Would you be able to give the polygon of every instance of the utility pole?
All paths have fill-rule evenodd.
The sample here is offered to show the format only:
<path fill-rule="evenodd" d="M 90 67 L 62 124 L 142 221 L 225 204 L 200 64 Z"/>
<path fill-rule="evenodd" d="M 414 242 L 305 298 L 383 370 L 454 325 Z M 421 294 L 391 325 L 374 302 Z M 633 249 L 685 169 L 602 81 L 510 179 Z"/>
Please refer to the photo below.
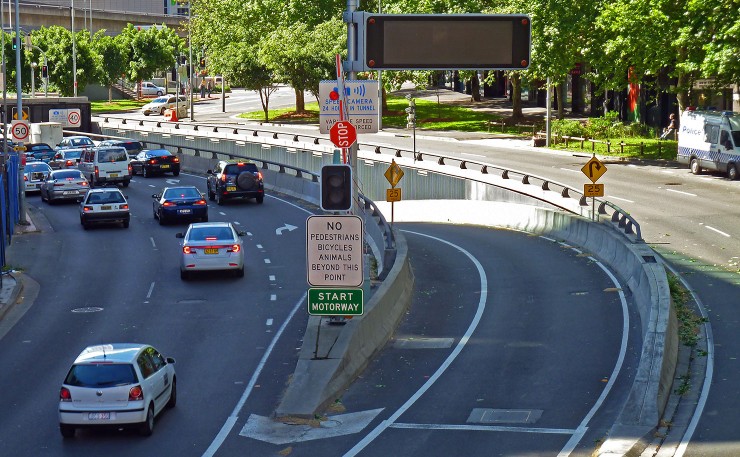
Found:
<path fill-rule="evenodd" d="M 351 21 L 347 23 L 347 34 L 348 62 L 354 62 L 357 58 L 356 24 Z M 357 167 L 358 144 L 357 141 L 350 145 L 348 163 L 352 171 L 352 176 L 355 181 L 353 184 L 354 196 L 359 195 L 359 191 Z M 359 0 L 347 0 L 347 12 L 350 16 L 353 12 L 357 11 Z M 348 80 L 355 80 L 357 77 L 355 71 L 349 71 Z M 352 213 L 357 215 L 359 213 L 356 201 L 354 199 Z M 341 90 L 345 90 L 342 86 Z"/>
<path fill-rule="evenodd" d="M 73 75 L 73 94 L 75 98 L 78 95 L 77 90 L 78 87 L 76 69 L 76 42 L 74 26 L 74 14 L 75 16 L 74 7 L 74 0 L 71 0 L 71 24 L 72 46 L 72 57 L 73 69 L 72 67 Z"/>
<path fill-rule="evenodd" d="M 16 76 L 17 114 L 22 120 L 22 89 L 21 66 L 21 47 L 20 38 L 19 15 L 19 0 L 15 0 L 15 17 L 16 51 Z M 18 223 L 21 225 L 30 225 L 26 218 L 25 182 L 24 179 L 24 168 L 23 161 L 19 158 L 19 170 L 18 177 L 19 181 L 18 185 L 19 193 L 19 219 Z"/>

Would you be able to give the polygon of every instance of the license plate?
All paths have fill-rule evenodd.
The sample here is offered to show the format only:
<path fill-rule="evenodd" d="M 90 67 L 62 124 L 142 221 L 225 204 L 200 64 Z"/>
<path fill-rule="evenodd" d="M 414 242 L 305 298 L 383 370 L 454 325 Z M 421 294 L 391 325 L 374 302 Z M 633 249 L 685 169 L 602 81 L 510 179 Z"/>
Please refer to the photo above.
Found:
<path fill-rule="evenodd" d="M 165 169 L 169 168 L 171 166 L 168 164 L 162 164 L 160 167 L 160 168 Z"/>
<path fill-rule="evenodd" d="M 204 248 L 204 253 L 207 254 L 218 254 L 219 250 L 218 248 Z"/>
<path fill-rule="evenodd" d="M 114 178 L 115 178 L 119 176 L 118 173 L 111 173 L 110 172 L 109 177 Z"/>
<path fill-rule="evenodd" d="M 103 205 L 102 207 L 101 205 L 101 210 L 110 210 L 113 208 L 109 205 Z"/>
<path fill-rule="evenodd" d="M 110 420 L 115 418 L 114 413 L 108 412 L 92 412 L 88 413 L 88 419 L 91 420 Z"/>
<path fill-rule="evenodd" d="M 36 189 L 37 188 L 41 188 L 41 184 L 35 184 Z"/>
<path fill-rule="evenodd" d="M 229 192 L 232 192 L 237 190 L 236 186 L 227 186 L 226 190 Z"/>
<path fill-rule="evenodd" d="M 78 191 L 65 191 L 64 190 L 63 195 L 77 195 L 79 194 Z"/>
<path fill-rule="evenodd" d="M 189 214 L 191 213 L 191 209 L 179 209 L 178 212 L 180 214 Z"/>

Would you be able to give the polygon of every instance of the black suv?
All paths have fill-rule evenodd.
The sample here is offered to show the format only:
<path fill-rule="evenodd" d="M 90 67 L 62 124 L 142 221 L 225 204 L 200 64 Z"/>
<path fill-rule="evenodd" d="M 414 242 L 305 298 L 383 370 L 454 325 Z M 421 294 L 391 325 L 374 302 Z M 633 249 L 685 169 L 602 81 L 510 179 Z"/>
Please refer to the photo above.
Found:
<path fill-rule="evenodd" d="M 219 161 L 215 169 L 207 171 L 207 193 L 209 200 L 215 200 L 218 205 L 222 205 L 225 199 L 241 197 L 244 198 L 255 198 L 258 203 L 263 203 L 264 197 L 264 186 L 262 176 L 255 163 L 247 161 L 239 161 L 229 160 L 227 161 Z"/>

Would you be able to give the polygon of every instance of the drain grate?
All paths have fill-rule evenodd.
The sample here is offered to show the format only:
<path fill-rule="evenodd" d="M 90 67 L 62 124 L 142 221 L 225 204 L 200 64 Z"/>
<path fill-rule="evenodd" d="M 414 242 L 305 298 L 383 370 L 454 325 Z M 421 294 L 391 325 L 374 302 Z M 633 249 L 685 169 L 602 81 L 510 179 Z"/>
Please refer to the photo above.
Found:
<path fill-rule="evenodd" d="M 503 409 L 481 408 L 474 408 L 466 422 L 469 423 L 494 424 L 533 424 L 539 420 L 544 410 L 521 410 Z"/>

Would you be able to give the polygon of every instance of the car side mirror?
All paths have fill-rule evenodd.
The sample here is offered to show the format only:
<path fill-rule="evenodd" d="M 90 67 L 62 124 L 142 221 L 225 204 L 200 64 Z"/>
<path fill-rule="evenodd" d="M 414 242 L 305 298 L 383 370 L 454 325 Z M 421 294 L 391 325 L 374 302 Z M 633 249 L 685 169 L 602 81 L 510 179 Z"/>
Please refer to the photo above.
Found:
<path fill-rule="evenodd" d="M 184 238 L 184 233 L 178 232 L 180 233 L 176 233 L 175 237 L 178 238 Z"/>
<path fill-rule="evenodd" d="M 213 174 L 213 171 L 210 169 L 209 168 L 206 172 L 206 174 Z"/>
<path fill-rule="evenodd" d="M 170 357 L 166 357 L 166 362 L 169 364 L 175 364 L 176 362 L 176 360 L 174 358 Z"/>
<path fill-rule="evenodd" d="M 247 233 L 243 231 L 239 231 L 237 232 L 238 236 L 246 236 L 247 234 Z"/>
<path fill-rule="evenodd" d="M 156 194 L 152 194 L 152 198 L 159 199 L 162 197 L 160 196 L 162 195 L 158 194 L 154 193 Z"/>

